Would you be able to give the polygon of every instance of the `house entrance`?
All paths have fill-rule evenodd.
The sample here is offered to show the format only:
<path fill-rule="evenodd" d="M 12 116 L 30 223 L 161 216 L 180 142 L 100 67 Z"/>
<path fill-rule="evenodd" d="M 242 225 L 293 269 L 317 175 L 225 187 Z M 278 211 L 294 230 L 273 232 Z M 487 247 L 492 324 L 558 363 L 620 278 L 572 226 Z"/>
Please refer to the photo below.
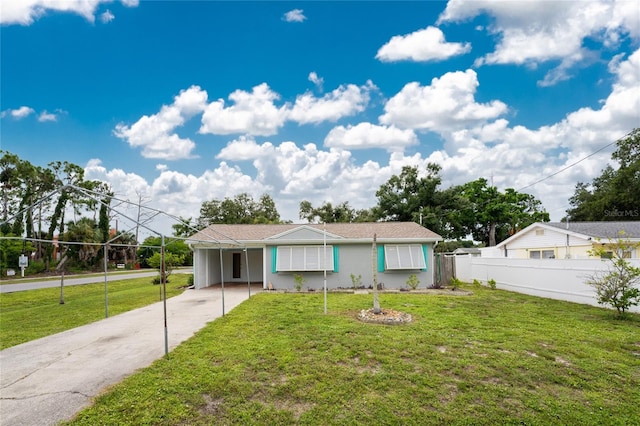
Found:
<path fill-rule="evenodd" d="M 232 278 L 237 279 L 241 278 L 241 253 L 233 253 L 232 258 Z"/>

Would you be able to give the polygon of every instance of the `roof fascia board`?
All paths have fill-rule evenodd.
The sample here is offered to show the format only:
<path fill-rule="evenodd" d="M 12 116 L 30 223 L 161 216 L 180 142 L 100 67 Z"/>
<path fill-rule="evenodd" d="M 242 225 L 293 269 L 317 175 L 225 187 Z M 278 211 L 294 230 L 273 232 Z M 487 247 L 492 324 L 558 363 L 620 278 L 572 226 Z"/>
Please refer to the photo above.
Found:
<path fill-rule="evenodd" d="M 324 238 L 325 234 L 327 238 L 340 239 L 344 239 L 345 237 L 330 233 L 324 230 L 313 227 L 303 224 L 303 225 L 287 230 L 278 234 L 275 234 L 265 238 L 264 241 L 279 239 L 286 236 L 301 230 L 308 230 L 317 234 L 318 234 Z"/>
<path fill-rule="evenodd" d="M 594 237 L 569 230 L 556 227 L 548 225 L 543 222 L 535 222 L 520 231 L 494 246 L 494 248 L 501 248 L 520 238 L 533 229 L 539 227 L 551 231 L 567 234 L 578 238 L 583 239 L 589 241 L 596 237 Z"/>

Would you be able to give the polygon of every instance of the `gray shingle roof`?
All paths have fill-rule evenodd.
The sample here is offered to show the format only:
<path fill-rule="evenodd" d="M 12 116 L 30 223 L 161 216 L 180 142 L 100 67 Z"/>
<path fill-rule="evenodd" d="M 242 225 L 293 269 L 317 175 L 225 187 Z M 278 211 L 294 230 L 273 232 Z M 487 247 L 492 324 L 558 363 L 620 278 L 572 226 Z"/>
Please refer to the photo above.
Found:
<path fill-rule="evenodd" d="M 596 222 L 569 222 L 568 227 L 569 231 L 589 236 L 595 238 L 618 238 L 620 235 L 620 231 L 624 231 L 624 238 L 640 238 L 640 221 L 598 221 Z M 564 230 L 567 230 L 567 224 L 564 222 L 548 222 L 544 224 Z"/>
<path fill-rule="evenodd" d="M 193 235 L 187 240 L 206 241 L 225 241 L 234 240 L 238 242 L 247 241 L 258 241 L 301 227 L 310 227 L 322 231 L 326 228 L 326 233 L 349 239 L 359 239 L 372 238 L 375 233 L 381 239 L 409 238 L 431 240 L 442 240 L 442 237 L 430 230 L 414 222 L 369 222 L 365 223 L 342 223 L 316 224 L 214 224 Z"/>

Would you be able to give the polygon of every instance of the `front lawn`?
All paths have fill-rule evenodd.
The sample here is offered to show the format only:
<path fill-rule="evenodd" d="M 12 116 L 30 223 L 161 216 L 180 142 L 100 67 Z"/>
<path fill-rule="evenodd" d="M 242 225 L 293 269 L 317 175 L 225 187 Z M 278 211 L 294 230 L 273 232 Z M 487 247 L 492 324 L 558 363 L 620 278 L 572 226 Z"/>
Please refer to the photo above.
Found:
<path fill-rule="evenodd" d="M 612 312 L 604 309 L 483 288 L 468 286 L 475 294 L 468 296 L 409 294 L 381 294 L 381 306 L 410 313 L 415 321 L 408 325 L 392 326 L 365 324 L 355 319 L 360 310 L 371 307 L 371 295 L 329 294 L 329 314 L 323 314 L 323 294 L 258 294 L 206 327 L 164 359 L 128 378 L 96 400 L 95 405 L 80 413 L 71 424 L 81 425 L 108 424 L 200 425 L 219 424 L 307 425 L 356 424 L 401 425 L 458 424 L 597 425 L 640 425 L 640 316 L 632 315 L 626 320 L 615 320 Z"/>
<path fill-rule="evenodd" d="M 104 283 L 65 286 L 63 290 L 64 304 L 60 304 L 60 287 L 0 294 L 0 349 L 4 349 L 12 346 L 90 323 L 105 318 L 105 296 Z M 160 301 L 160 286 L 152 284 L 152 277 L 139 278 L 108 282 L 108 306 L 109 316 L 145 306 Z M 181 293 L 188 280 L 188 274 L 175 274 L 170 277 L 170 282 L 167 286 L 167 296 L 170 297 Z"/>

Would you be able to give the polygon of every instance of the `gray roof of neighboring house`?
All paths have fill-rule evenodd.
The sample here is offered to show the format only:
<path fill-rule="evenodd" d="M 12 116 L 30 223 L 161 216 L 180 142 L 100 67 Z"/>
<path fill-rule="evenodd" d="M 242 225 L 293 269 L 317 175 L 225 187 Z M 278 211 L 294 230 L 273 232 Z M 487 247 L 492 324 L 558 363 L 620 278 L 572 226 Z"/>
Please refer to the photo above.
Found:
<path fill-rule="evenodd" d="M 321 232 L 326 229 L 327 234 L 348 239 L 372 239 L 374 234 L 380 239 L 419 239 L 435 241 L 443 240 L 441 236 L 430 230 L 414 222 L 369 222 L 365 223 L 338 223 L 318 224 L 213 224 L 190 237 L 187 241 L 234 241 L 238 242 L 245 241 L 260 241 L 298 228 L 307 227 L 315 229 Z"/>
<path fill-rule="evenodd" d="M 589 236 L 595 238 L 619 238 L 622 230 L 624 233 L 623 238 L 640 238 L 640 221 L 599 221 L 597 222 L 569 222 L 568 224 L 564 222 L 547 222 L 542 224 L 564 230 Z"/>
<path fill-rule="evenodd" d="M 480 248 L 474 247 L 470 248 L 466 248 L 462 247 L 454 250 L 453 253 L 460 254 L 479 254 L 481 253 Z"/>

